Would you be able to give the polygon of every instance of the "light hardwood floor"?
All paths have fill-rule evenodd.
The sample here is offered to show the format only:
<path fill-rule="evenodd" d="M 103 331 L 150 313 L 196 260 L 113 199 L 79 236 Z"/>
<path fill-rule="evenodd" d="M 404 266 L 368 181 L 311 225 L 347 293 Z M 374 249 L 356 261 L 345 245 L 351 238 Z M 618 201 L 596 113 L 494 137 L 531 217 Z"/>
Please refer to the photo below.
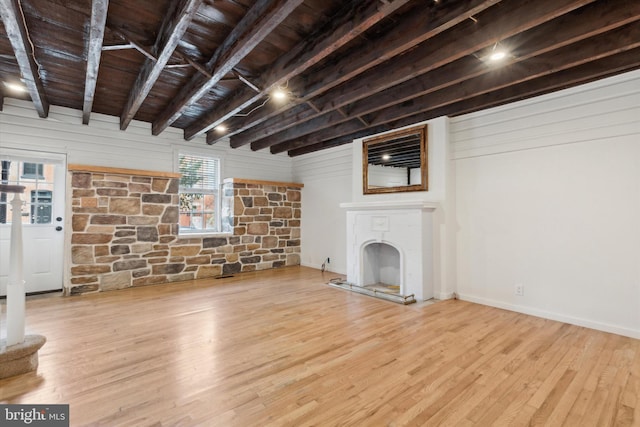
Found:
<path fill-rule="evenodd" d="M 0 381 L 0 400 L 4 403 L 69 403 L 72 425 L 121 426 L 218 426 L 317 425 L 390 426 L 413 425 L 481 426 L 522 425 L 569 426 L 640 426 L 640 341 L 610 334 L 456 300 L 403 306 L 324 285 L 334 275 L 302 266 L 242 275 L 227 279 L 186 282 L 73 297 L 30 297 L 27 306 L 28 331 L 47 335 L 48 341 L 41 350 L 39 372 Z"/>

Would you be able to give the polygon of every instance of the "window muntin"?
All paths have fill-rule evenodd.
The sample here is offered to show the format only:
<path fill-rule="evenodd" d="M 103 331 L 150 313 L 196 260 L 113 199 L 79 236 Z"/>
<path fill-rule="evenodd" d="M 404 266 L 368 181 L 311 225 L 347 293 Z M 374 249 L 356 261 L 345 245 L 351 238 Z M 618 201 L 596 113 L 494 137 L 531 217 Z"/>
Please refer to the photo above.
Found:
<path fill-rule="evenodd" d="M 44 165 L 41 163 L 36 163 L 22 162 L 22 173 L 21 178 L 26 179 L 36 179 L 43 180 L 45 179 L 44 174 Z"/>

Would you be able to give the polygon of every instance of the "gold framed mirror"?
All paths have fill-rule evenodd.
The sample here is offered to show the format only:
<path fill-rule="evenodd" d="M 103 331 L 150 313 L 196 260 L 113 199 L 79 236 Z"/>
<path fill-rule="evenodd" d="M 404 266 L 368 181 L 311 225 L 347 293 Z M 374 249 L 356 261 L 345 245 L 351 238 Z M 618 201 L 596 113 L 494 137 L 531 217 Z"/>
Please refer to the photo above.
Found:
<path fill-rule="evenodd" d="M 427 161 L 428 157 L 427 126 L 419 126 L 363 140 L 362 153 L 363 179 L 363 194 L 372 194 L 419 191 L 428 191 L 428 180 Z"/>

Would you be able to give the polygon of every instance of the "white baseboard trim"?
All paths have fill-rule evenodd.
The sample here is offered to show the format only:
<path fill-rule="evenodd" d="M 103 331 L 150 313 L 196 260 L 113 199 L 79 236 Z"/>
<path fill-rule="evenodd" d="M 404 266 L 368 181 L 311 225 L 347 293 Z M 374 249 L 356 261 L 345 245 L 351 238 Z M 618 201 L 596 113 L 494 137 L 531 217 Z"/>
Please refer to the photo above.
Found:
<path fill-rule="evenodd" d="M 300 265 L 304 267 L 307 267 L 316 269 L 320 270 L 321 269 L 321 265 L 318 265 L 310 263 L 301 262 Z"/>
<path fill-rule="evenodd" d="M 445 300 L 452 299 L 455 297 L 455 293 L 453 292 L 442 292 L 434 294 L 434 298 L 438 300 Z"/>
<path fill-rule="evenodd" d="M 316 264 L 301 262 L 300 266 L 312 268 L 319 270 L 322 268 L 321 264 Z M 346 276 L 346 273 L 342 273 L 327 269 L 325 269 L 324 273 L 328 273 L 337 275 Z"/>
<path fill-rule="evenodd" d="M 535 308 L 512 304 L 486 298 L 465 294 L 457 294 L 458 299 L 471 302 L 494 307 L 534 316 L 580 326 L 637 339 L 640 339 L 640 330 L 632 329 L 595 321 L 564 315 Z"/>

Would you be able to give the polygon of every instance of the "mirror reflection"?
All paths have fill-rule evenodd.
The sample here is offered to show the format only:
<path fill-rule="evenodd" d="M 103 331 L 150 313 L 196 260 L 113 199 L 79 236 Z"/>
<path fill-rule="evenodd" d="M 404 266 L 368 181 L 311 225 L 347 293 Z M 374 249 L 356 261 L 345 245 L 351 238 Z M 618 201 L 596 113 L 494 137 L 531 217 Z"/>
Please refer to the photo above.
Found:
<path fill-rule="evenodd" d="M 363 190 L 365 194 L 417 191 L 424 191 L 428 190 L 427 179 L 427 154 L 426 127 L 422 127 L 408 129 L 369 139 L 363 141 Z"/>

